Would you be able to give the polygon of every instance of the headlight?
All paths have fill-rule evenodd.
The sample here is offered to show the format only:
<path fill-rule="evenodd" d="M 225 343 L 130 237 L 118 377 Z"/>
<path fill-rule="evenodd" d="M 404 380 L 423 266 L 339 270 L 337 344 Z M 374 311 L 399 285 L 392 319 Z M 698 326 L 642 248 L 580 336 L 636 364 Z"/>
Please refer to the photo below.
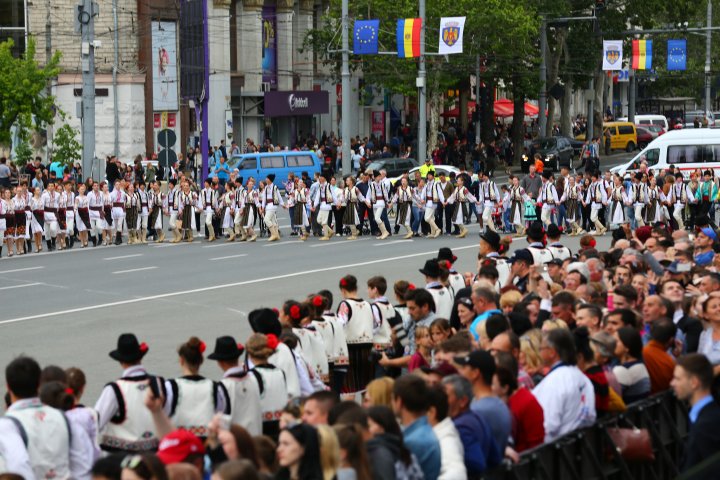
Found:
<path fill-rule="evenodd" d="M 548 154 L 547 156 L 547 160 L 551 160 L 556 156 L 553 154 Z"/>

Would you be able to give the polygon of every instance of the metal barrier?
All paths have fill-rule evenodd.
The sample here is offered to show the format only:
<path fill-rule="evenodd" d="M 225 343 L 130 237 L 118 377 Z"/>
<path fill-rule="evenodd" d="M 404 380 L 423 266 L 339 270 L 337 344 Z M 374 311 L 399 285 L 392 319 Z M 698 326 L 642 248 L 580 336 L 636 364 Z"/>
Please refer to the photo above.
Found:
<path fill-rule="evenodd" d="M 688 408 L 669 391 L 630 405 L 627 411 L 614 416 L 600 419 L 593 426 L 572 432 L 554 441 L 524 452 L 517 464 L 505 464 L 488 473 L 485 477 L 494 480 L 560 480 L 593 479 L 652 480 L 672 479 L 678 476 L 683 454 L 683 444 L 688 432 Z M 607 428 L 616 426 L 646 428 L 651 436 L 655 460 L 642 462 L 628 462 L 621 457 L 608 433 Z"/>

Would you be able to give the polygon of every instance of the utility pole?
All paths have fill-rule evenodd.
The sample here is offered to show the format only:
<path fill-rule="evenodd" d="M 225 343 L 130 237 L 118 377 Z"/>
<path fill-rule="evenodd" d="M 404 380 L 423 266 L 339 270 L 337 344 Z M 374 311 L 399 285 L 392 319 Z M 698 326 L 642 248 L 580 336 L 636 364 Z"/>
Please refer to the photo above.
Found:
<path fill-rule="evenodd" d="M 117 72 L 119 64 L 119 40 L 118 23 L 117 0 L 113 0 L 112 7 L 114 35 L 114 61 L 112 73 L 113 93 L 114 125 L 114 155 L 119 157 L 119 104 L 118 93 Z"/>
<path fill-rule="evenodd" d="M 425 0 L 419 0 L 419 17 L 421 21 L 419 69 L 416 84 L 419 89 L 419 100 L 418 104 L 419 112 L 418 139 L 418 152 L 417 159 L 420 165 L 424 164 L 427 153 L 427 140 L 426 83 L 425 54 Z M 431 134 L 437 135 L 437 131 Z"/>
<path fill-rule="evenodd" d="M 78 9 L 78 16 L 81 32 L 81 58 L 83 85 L 82 92 L 82 142 L 83 146 L 82 159 L 83 175 L 92 177 L 95 152 L 95 83 L 94 34 L 94 18 L 98 11 L 98 5 L 91 0 L 83 0 Z"/>
<path fill-rule="evenodd" d="M 636 86 L 637 78 L 635 70 L 633 68 L 629 68 L 629 89 L 628 112 L 628 121 L 631 123 L 635 123 L 636 101 Z"/>
<path fill-rule="evenodd" d="M 590 82 L 588 90 L 589 95 L 589 99 L 587 101 L 587 105 L 588 113 L 586 125 L 586 141 L 593 139 L 594 121 L 594 99 L 595 95 L 594 92 L 595 88 L 594 83 L 594 71 L 591 75 Z"/>
<path fill-rule="evenodd" d="M 343 175 L 349 175 L 352 170 L 352 160 L 350 152 L 351 135 L 350 130 L 350 87 L 349 54 L 349 49 L 348 0 L 342 0 L 342 56 L 341 79 L 341 102 L 342 100 L 341 111 L 342 167 L 342 171 Z"/>
<path fill-rule="evenodd" d="M 539 119 L 538 124 L 540 137 L 544 137 L 546 133 L 547 118 L 546 115 L 547 93 L 547 31 L 546 33 L 547 27 L 546 18 L 543 14 L 541 18 L 540 35 L 540 60 L 539 77 L 540 81 L 539 104 Z"/>
<path fill-rule="evenodd" d="M 45 59 L 46 64 L 52 59 L 52 36 L 51 31 L 52 27 L 51 20 L 51 9 L 50 0 L 45 0 L 46 14 L 45 37 Z M 49 165 L 51 156 L 52 136 L 52 124 L 47 124 L 47 144 L 45 162 Z M 52 82 L 50 78 L 46 82 L 46 96 L 49 98 L 52 94 Z"/>
<path fill-rule="evenodd" d="M 708 0 L 707 7 L 707 19 L 706 46 L 705 75 L 705 112 L 712 112 L 711 89 L 711 32 L 710 28 L 712 27 L 712 0 Z"/>
<path fill-rule="evenodd" d="M 476 144 L 479 145 L 480 143 L 481 131 L 480 100 L 480 88 L 481 82 L 480 78 L 481 70 L 481 61 L 480 54 L 477 54 L 476 61 L 476 83 L 475 87 L 476 93 L 476 101 L 475 114 L 476 120 L 475 124 Z"/>

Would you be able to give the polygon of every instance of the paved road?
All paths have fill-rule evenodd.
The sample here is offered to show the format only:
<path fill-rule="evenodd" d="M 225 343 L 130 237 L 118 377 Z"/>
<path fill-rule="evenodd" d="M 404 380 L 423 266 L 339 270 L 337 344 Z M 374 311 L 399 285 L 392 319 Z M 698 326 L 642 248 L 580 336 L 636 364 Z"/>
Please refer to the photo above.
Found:
<path fill-rule="evenodd" d="M 52 363 L 83 368 L 88 376 L 87 402 L 94 402 L 103 384 L 117 376 L 120 369 L 107 355 L 121 332 L 134 332 L 151 346 L 146 362 L 152 372 L 167 376 L 179 375 L 175 349 L 193 333 L 204 339 L 211 349 L 217 335 L 231 334 L 244 343 L 250 332 L 246 317 L 249 311 L 262 306 L 279 307 L 285 299 L 298 299 L 327 287 L 338 296 L 337 283 L 340 276 L 351 273 L 357 276 L 361 284 L 371 276 L 381 274 L 391 283 L 402 278 L 422 286 L 424 277 L 417 270 L 443 246 L 450 246 L 458 257 L 457 270 L 472 271 L 476 269 L 478 225 L 472 225 L 466 239 L 447 238 L 402 240 L 398 235 L 383 241 L 368 236 L 352 241 L 336 237 L 328 242 L 311 239 L 304 243 L 286 235 L 280 242 L 233 243 L 196 241 L 192 243 L 100 247 L 30 255 L 0 259 L 0 367 L 21 352 L 35 357 L 44 365 Z M 219 370 L 210 362 L 203 369 L 208 376 L 218 376 Z M 577 238 L 566 238 L 566 244 L 574 251 L 578 248 Z M 610 236 L 599 239 L 599 248 L 608 248 Z M 525 240 L 514 241 L 513 249 L 526 246 Z M 287 213 L 283 212 L 281 227 L 289 224 Z"/>

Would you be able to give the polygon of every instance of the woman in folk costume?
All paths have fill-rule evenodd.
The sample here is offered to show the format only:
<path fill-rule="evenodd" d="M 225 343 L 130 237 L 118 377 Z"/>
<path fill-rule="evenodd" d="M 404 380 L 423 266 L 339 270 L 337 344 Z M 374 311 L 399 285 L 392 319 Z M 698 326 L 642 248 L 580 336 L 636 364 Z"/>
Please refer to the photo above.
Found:
<path fill-rule="evenodd" d="M 516 237 L 523 237 L 525 232 L 525 225 L 523 221 L 523 217 L 525 202 L 530 201 L 530 199 L 525 190 L 520 185 L 519 177 L 513 176 L 512 183 L 510 190 L 510 222 L 516 227 Z"/>
<path fill-rule="evenodd" d="M 352 275 L 346 275 L 340 279 L 339 288 L 343 299 L 338 306 L 337 317 L 339 322 L 345 330 L 348 347 L 349 365 L 348 374 L 346 380 L 346 385 L 349 392 L 357 392 L 363 390 L 373 377 L 373 367 L 370 356 L 373 346 L 373 337 L 374 319 L 370 303 L 358 297 L 357 292 L 357 279 Z"/>
<path fill-rule="evenodd" d="M 74 244 L 75 216 L 75 200 L 76 196 L 71 182 L 67 181 L 63 185 L 64 190 L 61 195 L 62 201 L 65 207 L 65 225 L 63 229 L 60 233 L 62 237 L 63 248 L 71 248 Z"/>
<path fill-rule="evenodd" d="M 452 223 L 459 228 L 460 233 L 457 236 L 457 238 L 463 238 L 467 235 L 468 231 L 464 224 L 464 219 L 469 208 L 477 208 L 476 205 L 480 205 L 478 201 L 464 185 L 464 178 L 461 176 L 456 177 L 457 185 L 447 202 L 454 205 L 452 217 Z M 409 229 L 410 235 L 412 232 Z"/>
<path fill-rule="evenodd" d="M 128 245 L 140 243 L 138 232 L 138 225 L 140 209 L 140 205 L 138 197 L 135 194 L 135 186 L 132 184 L 128 184 L 126 203 L 126 222 L 128 230 Z"/>
<path fill-rule="evenodd" d="M 44 203 L 41 197 L 41 192 L 40 188 L 35 188 L 33 192 L 33 196 L 30 202 L 31 211 L 32 213 L 31 226 L 33 239 L 36 247 L 36 253 L 41 252 L 42 250 L 42 237 L 44 234 Z"/>
<path fill-rule="evenodd" d="M 659 222 L 664 222 L 665 220 L 663 205 L 666 201 L 664 193 L 657 185 L 656 177 L 651 177 L 649 180 L 649 184 L 647 190 L 647 202 L 646 217 L 648 224 L 652 225 Z"/>
<path fill-rule="evenodd" d="M 298 339 L 300 343 L 300 353 L 305 363 L 308 367 L 309 374 L 311 378 L 319 378 L 321 382 L 325 383 L 329 382 L 329 366 L 322 334 L 312 325 L 312 310 L 309 304 L 290 300 L 285 302 L 280 310 L 280 319 L 281 323 L 292 328 L 292 332 Z"/>
<path fill-rule="evenodd" d="M 177 225 L 180 235 L 171 243 L 178 243 L 184 239 L 187 242 L 192 242 L 194 239 L 195 221 L 195 210 L 197 206 L 197 197 L 195 193 L 191 191 L 189 182 L 185 181 L 182 185 L 182 191 L 178 194 L 176 202 L 178 214 L 178 220 Z"/>
<path fill-rule="evenodd" d="M 160 184 L 157 180 L 150 183 L 150 193 L 148 194 L 150 207 L 150 212 L 148 220 L 148 225 L 154 232 L 157 243 L 163 243 L 165 236 L 163 222 L 163 211 L 165 196 L 160 189 Z"/>
<path fill-rule="evenodd" d="M 197 337 L 193 336 L 186 342 L 180 345 L 178 349 L 179 363 L 183 376 L 165 381 L 167 394 L 165 407 L 175 427 L 179 429 L 185 429 L 204 440 L 208 435 L 207 427 L 216 413 L 230 414 L 230 404 L 227 391 L 223 384 L 206 378 L 199 374 L 200 368 L 204 360 L 204 353 L 207 345 Z"/>
<path fill-rule="evenodd" d="M 15 233 L 15 222 L 14 211 L 12 205 L 12 192 L 9 188 L 1 191 L 2 195 L 0 199 L 0 248 L 3 241 L 6 243 L 8 252 L 8 257 L 12 257 L 13 255 L 15 243 L 14 239 Z"/>
<path fill-rule="evenodd" d="M 309 236 L 308 229 L 310 225 L 307 213 L 307 205 L 309 198 L 309 190 L 302 179 L 298 179 L 297 184 L 292 193 L 292 197 L 294 205 L 293 216 L 293 225 L 297 228 L 299 228 L 299 235 L 301 240 L 303 241 L 307 240 Z"/>
<path fill-rule="evenodd" d="M 113 220 L 112 212 L 114 200 L 109 190 L 109 185 L 104 182 L 101 185 L 101 190 L 103 206 L 103 213 L 102 213 L 104 221 L 103 238 L 103 245 L 109 245 L 112 240 Z"/>
<path fill-rule="evenodd" d="M 82 183 L 78 187 L 78 194 L 75 200 L 75 205 L 76 217 L 78 218 L 77 227 L 82 245 L 83 248 L 87 247 L 88 243 L 88 232 L 91 228 L 89 204 L 90 200 L 86 193 L 86 185 Z"/>
<path fill-rule="evenodd" d="M 581 201 L 583 197 L 582 187 L 576 183 L 574 176 L 568 176 L 568 184 L 561 198 L 560 203 L 565 203 L 566 213 L 566 219 L 571 227 L 570 236 L 581 235 L 586 233 L 579 224 Z"/>
<path fill-rule="evenodd" d="M 275 439 L 279 435 L 280 429 L 279 422 L 283 409 L 290 398 L 287 387 L 285 375 L 281 369 L 269 362 L 269 358 L 273 355 L 280 343 L 276 334 L 269 334 L 253 333 L 246 343 L 247 354 L 253 365 L 252 371 L 259 375 L 262 381 L 263 387 L 261 395 L 261 399 L 263 422 L 263 434 Z"/>
<path fill-rule="evenodd" d="M 355 178 L 349 175 L 345 180 L 344 199 L 345 197 L 346 206 L 343 217 L 343 224 L 348 226 L 352 234 L 348 238 L 348 240 L 352 240 L 357 239 L 358 234 L 357 225 L 362 224 L 358 214 L 358 202 L 365 202 L 365 198 L 355 184 Z"/>
<path fill-rule="evenodd" d="M 254 231 L 254 227 L 258 212 L 258 207 L 260 195 L 258 191 L 254 187 L 256 181 L 252 177 L 248 180 L 242 204 L 242 211 L 241 224 L 247 238 L 247 241 L 254 242 L 258 236 Z"/>
<path fill-rule="evenodd" d="M 242 183 L 242 179 L 239 179 L 236 183 L 236 187 L 234 193 L 234 201 L 233 205 L 234 217 L 234 235 L 227 241 L 233 241 L 237 238 L 239 242 L 247 240 L 246 231 L 243 222 L 243 207 L 245 199 L 246 190 Z"/>
<path fill-rule="evenodd" d="M 610 218 L 610 224 L 612 225 L 619 226 L 628 222 L 629 221 L 625 213 L 625 206 L 629 204 L 625 191 L 622 178 L 618 175 L 615 175 L 613 179 L 613 186 L 611 191 L 610 206 L 611 211 Z"/>
<path fill-rule="evenodd" d="M 226 191 L 220 200 L 219 204 L 221 212 L 222 224 L 223 231 L 228 237 L 227 242 L 231 242 L 235 240 L 235 224 L 234 220 L 235 214 L 235 199 L 236 191 L 234 182 L 226 182 Z"/>
<path fill-rule="evenodd" d="M 397 203 L 396 227 L 401 225 L 405 228 L 407 233 L 404 238 L 407 239 L 412 238 L 413 234 L 411 227 L 412 215 L 413 189 L 408 185 L 408 181 L 406 177 L 402 177 L 400 180 L 401 184 L 397 189 L 390 203 L 392 205 Z"/>
<path fill-rule="evenodd" d="M 310 310 L 312 320 L 311 324 L 318 332 L 322 337 L 325 353 L 328 363 L 329 378 L 324 382 L 331 388 L 335 385 L 334 381 L 337 375 L 337 369 L 346 371 L 347 365 L 347 346 L 343 329 L 337 326 L 336 318 L 332 312 L 327 312 L 331 301 L 324 295 L 320 293 L 308 297 L 307 305 Z M 341 391 L 342 385 L 340 385 L 337 391 Z M 338 363 L 338 367 L 336 370 L 336 363 Z"/>
<path fill-rule="evenodd" d="M 12 199 L 12 204 L 14 212 L 15 222 L 15 253 L 22 256 L 25 252 L 25 240 L 28 235 L 28 224 L 26 214 L 25 212 L 28 200 L 22 189 L 17 186 L 15 195 Z"/>

